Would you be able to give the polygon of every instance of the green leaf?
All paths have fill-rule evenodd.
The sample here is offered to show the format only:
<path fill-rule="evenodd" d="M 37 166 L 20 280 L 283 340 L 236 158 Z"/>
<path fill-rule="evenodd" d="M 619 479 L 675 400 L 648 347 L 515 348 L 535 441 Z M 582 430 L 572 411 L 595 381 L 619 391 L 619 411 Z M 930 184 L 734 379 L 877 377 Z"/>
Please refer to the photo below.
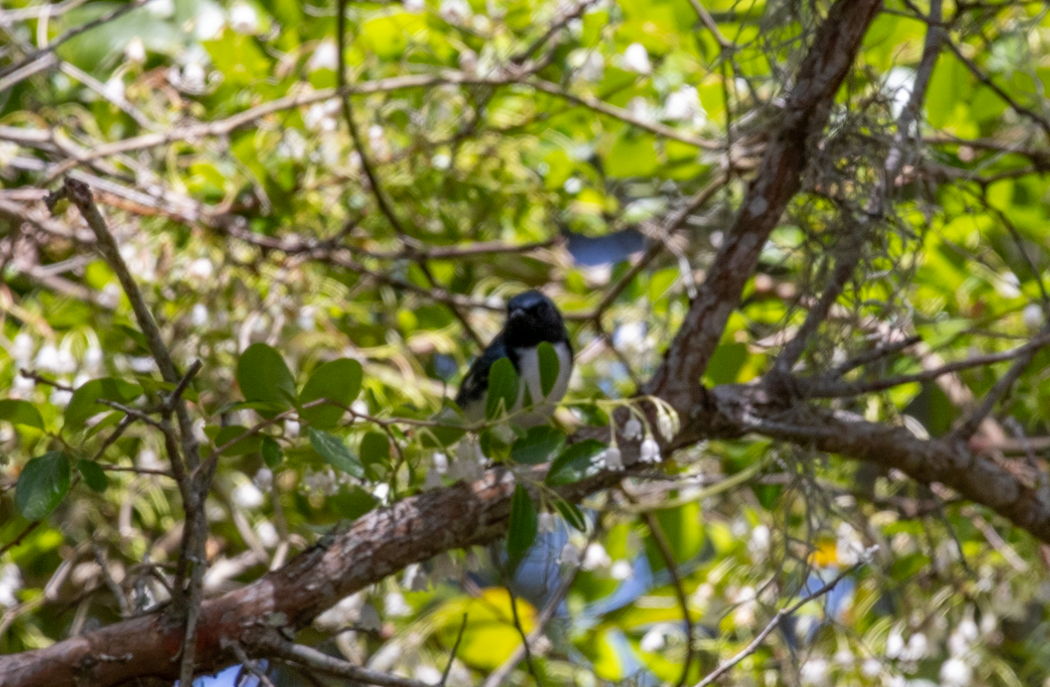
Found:
<path fill-rule="evenodd" d="M 587 523 L 583 514 L 576 505 L 560 498 L 553 499 L 553 506 L 570 525 L 575 529 L 581 532 L 586 531 Z"/>
<path fill-rule="evenodd" d="M 359 478 L 364 477 L 364 468 L 360 461 L 340 438 L 325 431 L 309 428 L 308 432 L 311 444 L 315 451 L 328 463 L 352 476 Z"/>
<path fill-rule="evenodd" d="M 15 424 L 32 427 L 39 429 L 44 429 L 43 419 L 37 408 L 27 401 L 15 399 L 5 399 L 0 401 L 0 419 L 8 421 Z"/>
<path fill-rule="evenodd" d="M 115 378 L 110 377 L 89 381 L 75 390 L 64 412 L 65 427 L 72 430 L 80 429 L 87 419 L 97 414 L 110 411 L 111 407 L 96 402 L 101 399 L 114 401 L 125 405 L 134 400 L 143 393 L 143 388 L 139 385 Z"/>
<path fill-rule="evenodd" d="M 227 456 L 245 455 L 255 453 L 261 450 L 262 436 L 255 434 L 235 442 L 223 450 L 221 454 Z M 213 439 L 216 448 L 221 447 L 247 432 L 249 428 L 239 425 L 230 425 L 220 429 Z"/>
<path fill-rule="evenodd" d="M 32 459 L 23 468 L 16 485 L 16 504 L 23 517 L 30 521 L 41 520 L 56 509 L 70 489 L 70 472 L 69 459 L 64 452 L 53 451 Z"/>
<path fill-rule="evenodd" d="M 350 359 L 340 359 L 323 364 L 315 370 L 308 380 L 299 396 L 299 400 L 302 405 L 320 399 L 326 399 L 342 406 L 349 406 L 357 396 L 360 390 L 363 374 L 361 365 L 358 361 Z M 337 405 L 321 405 L 301 410 L 299 417 L 317 429 L 331 429 L 337 426 L 345 411 Z"/>
<path fill-rule="evenodd" d="M 85 482 L 92 490 L 100 493 L 105 491 L 109 482 L 108 477 L 102 467 L 96 462 L 89 460 L 82 459 L 77 461 L 77 467 Z"/>
<path fill-rule="evenodd" d="M 555 428 L 545 425 L 540 425 L 529 429 L 526 436 L 515 441 L 512 447 L 510 456 L 513 461 L 517 463 L 534 465 L 544 463 L 550 460 L 564 448 L 566 441 L 566 435 Z"/>
<path fill-rule="evenodd" d="M 271 437 L 267 436 L 262 439 L 260 450 L 263 459 L 266 465 L 271 469 L 277 467 L 281 462 L 283 458 L 283 454 L 280 446 L 276 440 Z"/>
<path fill-rule="evenodd" d="M 385 433 L 373 431 L 367 433 L 362 440 L 360 448 L 360 459 L 368 472 L 374 472 L 374 466 L 382 466 L 389 469 L 390 463 L 390 441 Z M 374 473 L 371 477 L 374 479 L 378 477 Z"/>
<path fill-rule="evenodd" d="M 549 486 L 555 486 L 573 483 L 598 472 L 593 463 L 593 458 L 605 449 L 607 445 L 597 440 L 589 439 L 584 441 L 571 445 L 556 458 L 552 464 L 545 481 Z"/>
<path fill-rule="evenodd" d="M 260 414 L 266 417 L 271 417 L 281 410 L 288 408 L 292 399 L 296 398 L 295 384 L 292 375 L 280 354 L 274 348 L 262 343 L 257 343 L 250 346 L 243 352 L 238 360 L 236 373 L 237 381 L 246 400 L 266 403 L 270 408 L 265 410 L 259 409 Z"/>
<path fill-rule="evenodd" d="M 538 527 L 537 513 L 527 490 L 519 484 L 515 488 L 512 500 L 507 543 L 508 552 L 512 558 L 517 558 L 526 552 L 535 540 Z"/>
<path fill-rule="evenodd" d="M 517 400 L 520 382 L 517 372 L 509 358 L 504 357 L 496 361 L 492 366 L 489 372 L 488 383 L 488 391 L 486 405 L 486 419 L 491 420 L 496 418 L 500 415 L 501 409 L 506 412 L 512 408 Z"/>
<path fill-rule="evenodd" d="M 560 369 L 560 361 L 552 345 L 547 342 L 541 342 L 537 350 L 539 366 L 541 391 L 544 398 L 549 396 L 557 380 Z"/>

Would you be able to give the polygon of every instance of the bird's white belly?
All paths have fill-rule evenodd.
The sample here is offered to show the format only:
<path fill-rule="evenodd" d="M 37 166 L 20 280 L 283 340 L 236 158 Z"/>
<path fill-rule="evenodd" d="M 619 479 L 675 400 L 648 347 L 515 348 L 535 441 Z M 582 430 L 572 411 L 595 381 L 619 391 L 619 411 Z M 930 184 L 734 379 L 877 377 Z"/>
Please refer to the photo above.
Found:
<path fill-rule="evenodd" d="M 523 427 L 529 427 L 545 423 L 551 416 L 556 406 L 564 397 L 567 391 L 573 367 L 572 355 L 568 345 L 563 342 L 552 344 L 559 361 L 559 372 L 551 392 L 545 398 L 542 393 L 540 371 L 537 348 L 533 348 L 520 352 L 518 364 L 521 383 L 518 398 L 512 410 L 514 416 L 511 422 Z M 533 404 L 531 409 L 521 412 L 526 396 L 526 388 Z"/>

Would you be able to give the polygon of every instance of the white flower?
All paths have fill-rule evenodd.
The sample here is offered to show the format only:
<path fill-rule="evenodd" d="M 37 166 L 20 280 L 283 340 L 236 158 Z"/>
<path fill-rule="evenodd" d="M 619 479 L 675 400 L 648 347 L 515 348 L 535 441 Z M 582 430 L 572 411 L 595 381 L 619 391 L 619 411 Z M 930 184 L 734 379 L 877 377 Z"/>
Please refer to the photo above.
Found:
<path fill-rule="evenodd" d="M 233 30 L 239 33 L 248 34 L 253 34 L 257 32 L 259 27 L 258 17 L 255 8 L 246 3 L 238 3 L 232 7 L 229 14 L 230 18 L 230 25 Z"/>
<path fill-rule="evenodd" d="M 749 551 L 753 557 L 760 558 L 764 556 L 769 548 L 771 540 L 771 533 L 769 527 L 765 525 L 759 525 L 752 530 L 750 540 L 748 544 Z"/>
<path fill-rule="evenodd" d="M 828 669 L 828 663 L 825 659 L 813 658 L 805 662 L 802 666 L 800 672 L 801 683 L 811 685 L 822 685 L 826 684 Z"/>
<path fill-rule="evenodd" d="M 554 521 L 553 514 L 548 512 L 539 513 L 538 520 L 537 529 L 539 533 L 549 533 L 554 531 Z"/>
<path fill-rule="evenodd" d="M 134 372 L 141 374 L 146 374 L 156 370 L 156 362 L 154 358 L 150 356 L 135 356 L 128 359 L 129 365 Z"/>
<path fill-rule="evenodd" d="M 405 11 L 411 13 L 417 13 L 423 11 L 425 8 L 425 0 L 404 0 L 402 4 Z"/>
<path fill-rule="evenodd" d="M 441 170 L 445 170 L 449 168 L 451 164 L 451 156 L 445 153 L 439 153 L 432 156 L 431 163 L 435 169 Z"/>
<path fill-rule="evenodd" d="M 657 463 L 661 461 L 660 448 L 657 442 L 649 435 L 642 443 L 640 447 L 640 461 L 648 463 Z"/>
<path fill-rule="evenodd" d="M 580 563 L 580 550 L 571 542 L 567 542 L 561 550 L 559 559 L 562 564 L 572 566 L 578 566 Z"/>
<path fill-rule="evenodd" d="M 887 657 L 891 659 L 898 658 L 901 654 L 905 647 L 905 645 L 903 637 L 899 631 L 894 630 L 887 636 L 885 652 Z"/>
<path fill-rule="evenodd" d="M 278 544 L 280 540 L 276 527 L 270 521 L 263 521 L 255 526 L 255 532 L 263 546 L 268 548 L 272 548 Z"/>
<path fill-rule="evenodd" d="M 473 13 L 469 4 L 466 0 L 442 0 L 439 10 L 441 18 L 450 23 L 454 24 L 463 23 L 471 17 Z"/>
<path fill-rule="evenodd" d="M 250 482 L 246 482 L 237 486 L 234 490 L 231 496 L 234 503 L 238 506 L 245 509 L 252 509 L 257 508 L 265 502 L 265 498 L 263 494 L 257 486 Z"/>
<path fill-rule="evenodd" d="M 163 466 L 156 452 L 150 448 L 144 448 L 136 455 L 136 466 L 145 469 L 155 469 L 162 468 Z"/>
<path fill-rule="evenodd" d="M 32 337 L 28 334 L 24 332 L 20 332 L 14 338 L 10 353 L 20 367 L 27 366 L 32 358 L 34 349 L 34 343 Z"/>
<path fill-rule="evenodd" d="M 627 439 L 632 440 L 641 438 L 643 429 L 642 424 L 637 417 L 633 416 L 623 425 L 622 435 Z"/>
<path fill-rule="evenodd" d="M 221 11 L 215 6 L 210 4 L 205 4 L 198 11 L 196 18 L 194 32 L 197 38 L 201 40 L 210 40 L 216 38 L 222 31 L 226 22 L 225 17 Z"/>
<path fill-rule="evenodd" d="M 140 64 L 144 63 L 147 56 L 145 47 L 143 42 L 140 38 L 136 36 L 129 42 L 125 48 L 125 56 L 128 61 L 133 63 Z"/>
<path fill-rule="evenodd" d="M 209 310 L 203 303 L 196 303 L 191 310 L 191 321 L 194 326 L 200 328 L 207 326 L 209 319 Z"/>
<path fill-rule="evenodd" d="M 103 352 L 98 346 L 92 346 L 87 349 L 84 356 L 83 365 L 89 371 L 96 370 L 101 365 L 103 358 Z"/>
<path fill-rule="evenodd" d="M 175 7 L 174 0 L 152 0 L 152 2 L 147 3 L 146 6 L 153 15 L 158 18 L 163 19 L 171 17 L 175 12 Z"/>
<path fill-rule="evenodd" d="M 917 661 L 924 658 L 927 654 L 928 641 L 924 633 L 917 633 L 912 635 L 903 651 L 900 654 L 900 659 L 904 661 Z"/>
<path fill-rule="evenodd" d="M 300 309 L 297 318 L 297 323 L 300 328 L 307 331 L 312 331 L 315 327 L 315 323 L 316 307 L 312 306 L 305 306 Z"/>
<path fill-rule="evenodd" d="M 648 53 L 643 45 L 637 42 L 629 45 L 626 49 L 623 55 L 623 64 L 626 69 L 641 74 L 651 74 L 652 68 Z"/>
<path fill-rule="evenodd" d="M 682 121 L 689 121 L 694 119 L 703 111 L 698 94 L 695 87 L 686 85 L 668 95 L 664 109 L 664 117 L 669 120 Z"/>
<path fill-rule="evenodd" d="M 606 550 L 600 543 L 594 542 L 589 545 L 585 550 L 581 566 L 584 571 L 591 571 L 601 569 L 607 569 L 611 567 L 612 561 Z"/>
<path fill-rule="evenodd" d="M 58 347 L 51 343 L 47 343 L 41 348 L 36 357 L 35 366 L 40 369 L 49 372 L 58 372 L 60 364 Z"/>
<path fill-rule="evenodd" d="M 290 438 L 298 437 L 300 433 L 300 424 L 298 421 L 290 419 L 286 419 L 284 423 L 284 430 L 286 435 Z"/>
<path fill-rule="evenodd" d="M 627 103 L 627 108 L 634 117 L 643 122 L 648 123 L 655 123 L 657 118 L 656 115 L 656 110 L 652 104 L 643 96 L 636 96 Z"/>
<path fill-rule="evenodd" d="M 198 62 L 191 62 L 184 66 L 181 73 L 180 84 L 186 91 L 199 92 L 204 90 L 206 83 L 206 72 L 204 66 Z"/>
<path fill-rule="evenodd" d="M 373 490 L 373 496 L 381 503 L 385 505 L 389 502 L 390 485 L 384 482 L 375 486 Z"/>
<path fill-rule="evenodd" d="M 265 492 L 269 492 L 271 487 L 273 486 L 273 471 L 269 469 L 270 468 L 265 466 L 263 467 L 259 467 L 259 469 L 252 481 L 254 481 L 256 486 Z"/>
<path fill-rule="evenodd" d="M 56 388 L 53 388 L 49 398 L 49 402 L 56 407 L 65 407 L 69 402 L 73 394 L 71 391 L 64 390 Z"/>
<path fill-rule="evenodd" d="M 614 445 L 601 452 L 596 458 L 596 462 L 599 466 L 612 471 L 620 471 L 624 469 L 622 458 L 622 453 L 618 447 Z"/>
<path fill-rule="evenodd" d="M 563 188 L 567 194 L 574 195 L 580 192 L 583 187 L 583 182 L 577 177 L 574 176 L 569 178 L 563 183 Z"/>
<path fill-rule="evenodd" d="M 0 567 L 0 606 L 11 608 L 19 604 L 19 600 L 16 595 L 18 591 L 22 588 L 22 578 L 19 567 L 12 563 L 8 563 Z"/>
<path fill-rule="evenodd" d="M 664 624 L 658 624 L 647 631 L 639 643 L 639 648 L 643 651 L 651 653 L 658 652 L 665 648 L 666 644 L 666 628 Z"/>
<path fill-rule="evenodd" d="M 630 561 L 621 559 L 612 564 L 610 571 L 610 576 L 616 580 L 621 580 L 632 579 L 634 576 L 633 568 Z"/>
<path fill-rule="evenodd" d="M 187 266 L 186 275 L 202 281 L 211 278 L 214 272 L 214 265 L 207 257 L 202 257 L 194 260 Z"/>
<path fill-rule="evenodd" d="M 311 72 L 323 69 L 327 69 L 333 71 L 337 70 L 339 63 L 339 58 L 337 45 L 334 41 L 329 39 L 321 42 L 314 51 L 307 63 L 307 69 Z"/>
<path fill-rule="evenodd" d="M 965 662 L 958 658 L 951 658 L 942 664 L 940 672 L 940 676 L 942 683 L 942 687 L 967 687 L 971 684 L 973 677 L 973 671 Z"/>
<path fill-rule="evenodd" d="M 861 673 L 864 677 L 873 678 L 879 675 L 882 669 L 882 665 L 878 659 L 871 657 L 865 659 L 861 665 Z"/>
<path fill-rule="evenodd" d="M 1031 303 L 1024 308 L 1022 315 L 1023 321 L 1026 327 L 1032 330 L 1037 330 L 1043 325 L 1044 319 L 1044 315 L 1042 307 L 1035 303 Z"/>
<path fill-rule="evenodd" d="M 125 97 L 125 85 L 122 79 L 118 76 L 113 76 L 105 82 L 102 90 L 105 98 L 114 101 L 123 101 Z"/>

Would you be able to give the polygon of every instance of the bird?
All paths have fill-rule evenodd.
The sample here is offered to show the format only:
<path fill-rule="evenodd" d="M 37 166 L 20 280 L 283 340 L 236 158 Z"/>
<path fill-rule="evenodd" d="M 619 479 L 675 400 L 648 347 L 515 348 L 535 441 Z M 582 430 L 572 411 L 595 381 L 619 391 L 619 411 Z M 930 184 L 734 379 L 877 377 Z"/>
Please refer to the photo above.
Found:
<path fill-rule="evenodd" d="M 473 425 L 485 419 L 490 368 L 501 358 L 508 358 L 517 372 L 520 380 L 518 397 L 513 407 L 508 409 L 514 424 L 525 429 L 546 423 L 566 393 L 573 367 L 573 349 L 562 315 L 551 299 L 537 291 L 528 291 L 512 297 L 507 304 L 507 319 L 504 327 L 469 368 L 455 397 L 456 404 L 463 410 L 465 419 Z M 538 348 L 543 341 L 551 344 L 558 358 L 559 366 L 557 378 L 547 397 L 542 394 Z M 533 405 L 523 410 L 526 388 Z"/>

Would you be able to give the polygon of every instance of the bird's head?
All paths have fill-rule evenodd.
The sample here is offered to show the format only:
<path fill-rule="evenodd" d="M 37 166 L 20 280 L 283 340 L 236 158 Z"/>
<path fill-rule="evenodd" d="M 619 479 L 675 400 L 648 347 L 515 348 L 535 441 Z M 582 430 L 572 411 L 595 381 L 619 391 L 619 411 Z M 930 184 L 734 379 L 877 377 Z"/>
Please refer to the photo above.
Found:
<path fill-rule="evenodd" d="M 511 298 L 507 305 L 507 315 L 506 336 L 510 345 L 523 346 L 537 345 L 543 341 L 554 343 L 565 339 L 565 328 L 561 314 L 556 306 L 548 297 L 537 291 L 528 291 Z"/>

